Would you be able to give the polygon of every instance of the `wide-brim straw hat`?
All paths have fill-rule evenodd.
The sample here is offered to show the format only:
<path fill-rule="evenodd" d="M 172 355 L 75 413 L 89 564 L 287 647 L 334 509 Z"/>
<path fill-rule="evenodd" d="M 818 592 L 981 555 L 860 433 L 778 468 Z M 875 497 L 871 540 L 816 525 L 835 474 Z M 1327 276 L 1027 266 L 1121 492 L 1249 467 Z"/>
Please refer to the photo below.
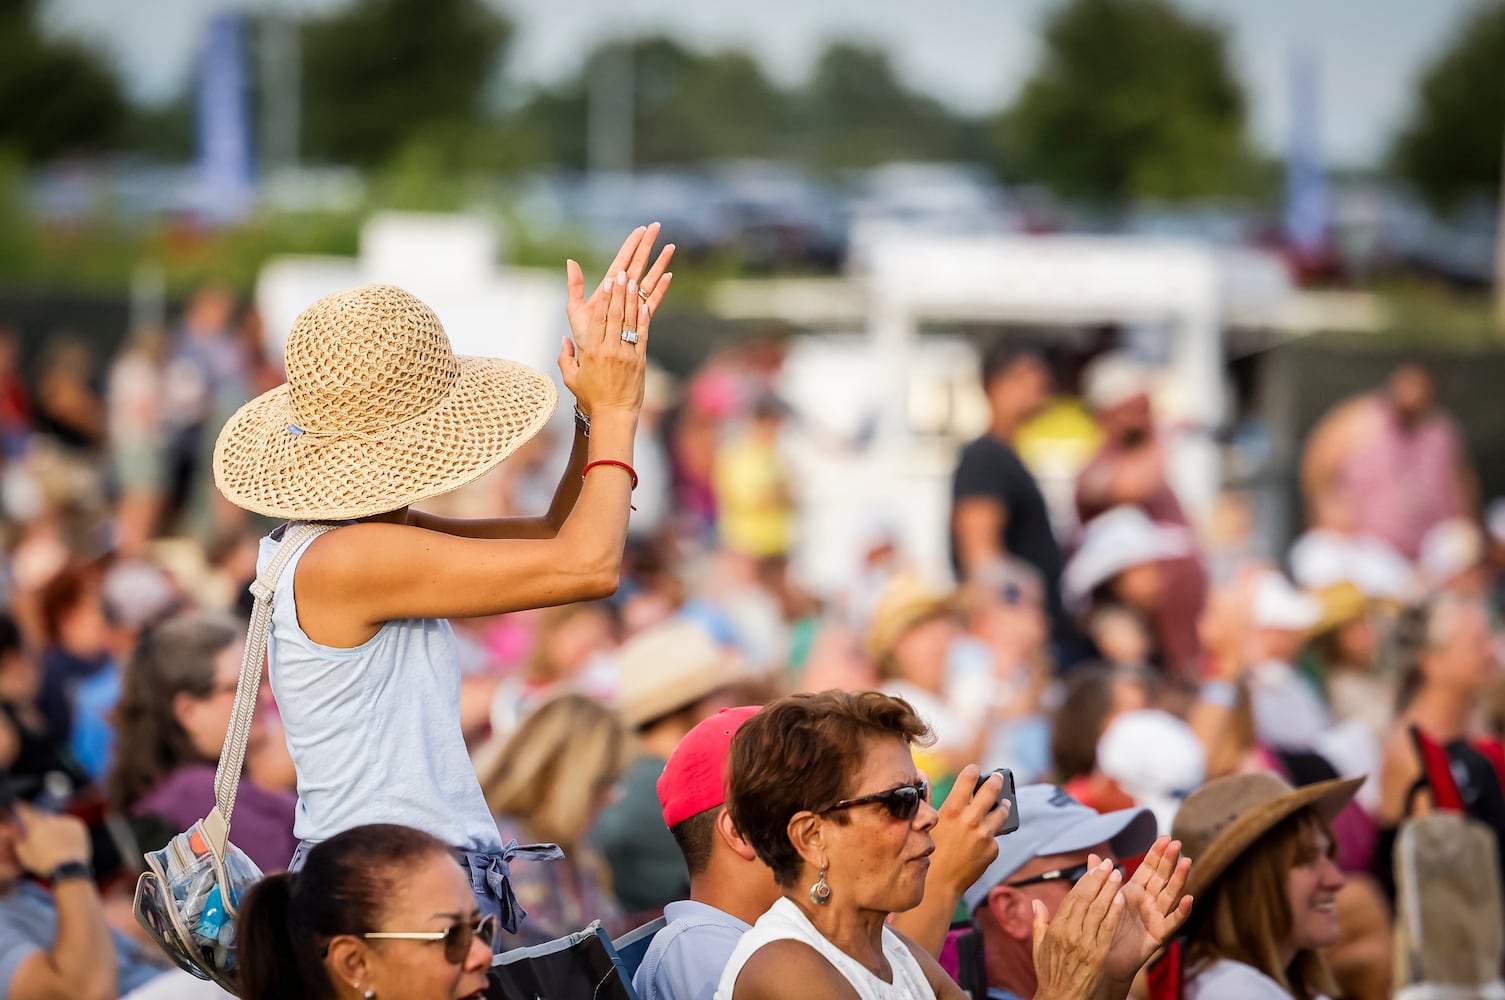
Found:
<path fill-rule="evenodd" d="M 344 520 L 384 513 L 452 490 L 478 479 L 528 441 L 547 423 L 557 404 L 557 389 L 547 376 L 522 364 L 501 359 L 455 356 L 438 316 L 417 297 L 392 285 L 369 285 L 320 298 L 297 318 L 284 350 L 288 382 L 253 399 L 230 418 L 218 437 L 213 458 L 216 485 L 233 504 L 262 515 L 293 520 Z"/>
<path fill-rule="evenodd" d="M 1370 604 L 1364 593 L 1356 584 L 1346 581 L 1322 589 L 1315 595 L 1321 606 L 1321 617 L 1309 630 L 1308 635 L 1315 638 L 1329 633 L 1364 616 Z"/>
<path fill-rule="evenodd" d="M 615 653 L 618 676 L 617 703 L 619 713 L 627 727 L 634 730 L 703 699 L 717 691 L 732 687 L 749 677 L 736 651 L 721 645 L 703 625 L 689 618 L 672 618 L 634 635 Z"/>
<path fill-rule="evenodd" d="M 1306 807 L 1311 807 L 1330 824 L 1363 784 L 1364 777 L 1335 779 L 1295 788 L 1273 771 L 1228 776 L 1209 782 L 1185 798 L 1175 816 L 1171 835 L 1182 843 L 1183 854 L 1192 860 L 1186 892 L 1199 899 L 1236 861 L 1274 827 Z"/>

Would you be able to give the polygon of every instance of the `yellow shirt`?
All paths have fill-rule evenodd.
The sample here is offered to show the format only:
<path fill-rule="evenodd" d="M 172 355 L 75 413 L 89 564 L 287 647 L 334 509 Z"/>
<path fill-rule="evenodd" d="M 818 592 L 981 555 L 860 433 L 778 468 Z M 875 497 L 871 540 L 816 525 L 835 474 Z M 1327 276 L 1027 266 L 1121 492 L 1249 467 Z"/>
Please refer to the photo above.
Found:
<path fill-rule="evenodd" d="M 713 488 L 717 504 L 719 528 L 722 542 L 727 548 L 754 557 L 781 555 L 788 552 L 792 539 L 794 516 L 785 466 L 775 443 L 759 440 L 749 434 L 722 448 L 716 458 L 713 473 Z"/>

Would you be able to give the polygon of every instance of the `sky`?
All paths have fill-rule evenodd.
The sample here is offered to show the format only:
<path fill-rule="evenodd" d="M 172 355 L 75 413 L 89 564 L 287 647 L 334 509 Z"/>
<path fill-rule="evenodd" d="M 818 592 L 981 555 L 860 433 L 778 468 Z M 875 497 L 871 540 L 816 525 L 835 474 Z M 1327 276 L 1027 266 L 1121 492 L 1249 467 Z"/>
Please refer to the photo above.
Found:
<path fill-rule="evenodd" d="M 636 33 L 667 33 L 696 48 L 744 47 L 753 51 L 776 79 L 790 83 L 804 78 L 824 44 L 837 38 L 873 42 L 887 49 L 909 84 L 963 110 L 996 109 L 1017 92 L 1039 56 L 1041 22 L 1061 0 L 635 0 L 486 0 L 507 11 L 517 27 L 511 70 L 524 80 L 548 82 L 572 75 L 598 40 Z M 1176 0 L 1181 6 L 1227 26 L 1236 70 L 1250 95 L 1252 128 L 1256 141 L 1270 153 L 1283 150 L 1289 121 L 1288 68 L 1294 53 L 1303 51 L 1319 63 L 1322 156 L 1333 167 L 1367 166 L 1378 161 L 1407 115 L 1417 81 L 1476 0 Z M 55 31 L 87 37 L 114 58 L 135 97 L 160 100 L 182 85 L 209 16 L 226 8 L 326 11 L 341 5 L 341 0 L 46 0 L 47 23 Z"/>

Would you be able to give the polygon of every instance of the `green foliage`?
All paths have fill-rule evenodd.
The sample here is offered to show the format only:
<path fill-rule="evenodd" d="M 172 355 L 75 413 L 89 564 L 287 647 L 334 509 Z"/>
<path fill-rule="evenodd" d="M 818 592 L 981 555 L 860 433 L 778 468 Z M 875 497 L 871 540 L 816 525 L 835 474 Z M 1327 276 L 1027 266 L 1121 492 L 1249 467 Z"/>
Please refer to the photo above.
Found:
<path fill-rule="evenodd" d="M 1251 158 L 1245 135 L 1245 97 L 1229 66 L 1223 29 L 1188 16 L 1166 0 L 1069 0 L 1046 23 L 1043 59 L 1012 110 L 1005 115 L 999 129 L 1005 171 L 1048 185 L 1063 195 L 1099 205 L 1120 206 L 1138 198 L 1183 200 L 1240 192 L 1249 186 Z"/>
<path fill-rule="evenodd" d="M 28 162 L 40 162 L 66 154 L 110 149 L 118 137 L 127 108 L 112 67 L 80 42 L 47 38 L 40 30 L 37 18 L 38 0 L 0 0 L 0 147 L 8 148 Z"/>
<path fill-rule="evenodd" d="M 303 42 L 304 125 L 302 146 L 311 159 L 370 166 L 383 162 L 423 129 L 476 123 L 484 119 L 489 90 L 512 32 L 511 24 L 481 0 L 361 0 L 338 13 L 305 23 Z"/>
<path fill-rule="evenodd" d="M 1397 137 L 1390 158 L 1395 171 L 1439 209 L 1452 209 L 1473 195 L 1492 195 L 1499 186 L 1502 167 L 1502 143 L 1505 139 L 1505 4 L 1496 0 L 1478 6 L 1461 25 L 1453 39 L 1424 74 L 1411 117 Z"/>
<path fill-rule="evenodd" d="M 845 43 L 832 43 L 821 56 L 809 84 L 799 96 L 803 152 L 817 165 L 833 167 L 865 167 L 891 160 L 950 159 L 964 155 L 970 137 L 968 124 L 935 100 L 910 91 L 897 77 L 888 54 L 881 49 Z"/>
<path fill-rule="evenodd" d="M 787 157 L 818 167 L 866 166 L 894 159 L 954 158 L 981 149 L 976 127 L 932 99 L 912 92 L 898 79 L 887 53 L 879 49 L 837 42 L 826 49 L 807 85 L 784 91 L 771 82 L 755 59 L 738 50 L 698 53 L 665 36 L 605 44 L 590 55 L 575 78 L 535 93 L 515 118 L 515 139 L 548 162 L 579 168 L 586 166 L 590 83 L 599 83 L 601 74 L 615 74 L 634 91 L 634 164 L 645 166 L 685 164 L 709 159 Z M 630 72 L 620 69 L 630 59 Z"/>

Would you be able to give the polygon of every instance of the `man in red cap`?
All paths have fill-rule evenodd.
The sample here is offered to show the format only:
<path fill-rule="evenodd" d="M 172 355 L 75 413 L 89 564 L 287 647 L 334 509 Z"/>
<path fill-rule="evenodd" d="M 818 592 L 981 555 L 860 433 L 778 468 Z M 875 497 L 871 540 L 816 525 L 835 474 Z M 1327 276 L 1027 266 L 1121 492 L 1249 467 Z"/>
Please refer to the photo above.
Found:
<path fill-rule="evenodd" d="M 641 1000 L 712 1000 L 723 969 L 744 932 L 781 896 L 772 873 L 736 831 L 725 808 L 725 766 L 734 732 L 758 710 L 756 706 L 724 709 L 695 726 L 671 754 L 656 784 L 664 820 L 685 858 L 690 877 L 690 899 L 666 905 L 666 926 L 655 936 L 632 982 Z M 995 777 L 980 796 L 973 793 L 979 769 L 969 764 L 940 808 L 940 820 L 932 832 L 936 842 L 925 898 L 919 907 L 894 917 L 893 925 L 926 949 L 938 954 L 962 896 L 999 853 L 996 838 L 1007 817 L 1007 809 L 994 808 L 999 782 Z"/>

